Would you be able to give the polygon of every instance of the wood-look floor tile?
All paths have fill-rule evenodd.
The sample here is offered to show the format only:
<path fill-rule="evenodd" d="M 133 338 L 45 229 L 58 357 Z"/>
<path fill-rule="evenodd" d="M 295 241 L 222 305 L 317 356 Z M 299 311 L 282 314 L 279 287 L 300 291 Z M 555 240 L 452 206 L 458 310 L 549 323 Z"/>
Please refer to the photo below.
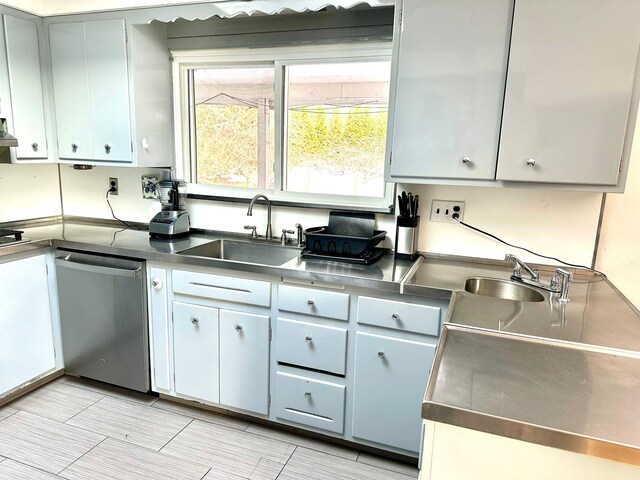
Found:
<path fill-rule="evenodd" d="M 64 422 L 99 400 L 105 395 L 89 390 L 80 388 L 61 382 L 52 382 L 12 402 L 11 407 L 38 415 L 47 418 L 61 422 Z"/>
<path fill-rule="evenodd" d="M 60 478 L 57 476 L 14 461 L 10 459 L 4 461 L 0 461 L 0 480 L 56 480 Z"/>
<path fill-rule="evenodd" d="M 278 476 L 282 470 L 285 465 L 284 463 L 276 462 L 263 458 L 259 462 L 257 466 L 254 470 L 249 477 L 250 480 L 275 480 Z"/>
<path fill-rule="evenodd" d="M 10 416 L 17 412 L 18 410 L 12 407 L 8 406 L 3 406 L 5 407 L 0 407 L 0 420 L 1 420 Z"/>
<path fill-rule="evenodd" d="M 92 480 L 96 479 L 113 480 L 200 480 L 209 471 L 208 467 L 158 453 L 151 450 L 109 438 L 61 472 L 59 476 L 72 480 Z"/>
<path fill-rule="evenodd" d="M 108 396 L 105 397 L 66 422 L 67 425 L 71 425 L 155 450 L 159 450 L 192 420 L 191 418 Z"/>
<path fill-rule="evenodd" d="M 298 447 L 287 463 L 279 476 L 278 480 L 377 480 L 413 480 L 414 477 L 345 459 L 328 454 L 301 447 Z"/>
<path fill-rule="evenodd" d="M 283 462 L 288 450 L 289 444 L 272 439 L 202 421 L 196 419 L 161 450 L 162 453 L 174 456 L 209 466 L 216 472 L 225 472 L 248 478 L 259 464 L 262 458 L 275 462 Z"/>
<path fill-rule="evenodd" d="M 147 405 L 153 404 L 158 398 L 156 395 L 145 394 L 116 386 L 93 380 L 66 375 L 55 381 L 69 384 L 79 388 L 83 388 L 109 396 Z"/>
<path fill-rule="evenodd" d="M 333 444 L 323 440 L 311 438 L 293 433 L 256 424 L 252 424 L 245 430 L 248 432 L 304 447 L 354 461 L 357 459 L 359 452 L 345 447 Z"/>
<path fill-rule="evenodd" d="M 418 477 L 419 473 L 417 466 L 392 460 L 382 457 L 365 453 L 361 453 L 357 460 L 358 462 L 404 474 L 414 477 Z"/>
<path fill-rule="evenodd" d="M 228 472 L 216 470 L 212 468 L 207 475 L 204 476 L 202 480 L 247 480 L 247 477 L 241 477 L 237 475 Z"/>
<path fill-rule="evenodd" d="M 160 399 L 152 405 L 152 407 L 194 418 L 241 430 L 245 430 L 249 426 L 249 422 L 229 415 L 218 413 L 195 407 L 190 406 L 168 400 Z"/>
<path fill-rule="evenodd" d="M 25 412 L 20 411 L 0 422 L 0 454 L 21 463 L 39 468 L 48 472 L 55 473 L 59 472 L 106 438 L 101 435 Z"/>

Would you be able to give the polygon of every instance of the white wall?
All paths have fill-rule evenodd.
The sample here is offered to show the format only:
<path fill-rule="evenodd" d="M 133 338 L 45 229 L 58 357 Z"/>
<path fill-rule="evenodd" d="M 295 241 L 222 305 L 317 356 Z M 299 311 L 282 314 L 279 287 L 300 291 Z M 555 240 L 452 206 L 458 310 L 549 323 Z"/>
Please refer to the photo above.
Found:
<path fill-rule="evenodd" d="M 428 222 L 431 198 L 466 201 L 465 221 L 503 237 L 508 241 L 569 261 L 591 265 L 600 206 L 601 194 L 590 193 L 523 190 L 474 187 L 413 186 L 401 186 L 420 196 L 422 214 L 419 246 L 423 251 L 495 258 L 503 258 L 505 253 L 514 252 L 526 259 L 533 259 L 530 255 L 499 244 L 461 226 Z M 64 211 L 66 215 L 112 218 L 105 199 L 109 176 L 118 177 L 120 194 L 111 198 L 115 214 L 124 220 L 147 222 L 159 209 L 158 201 L 141 199 L 140 175 L 159 171 L 142 169 L 98 167 L 88 171 L 77 171 L 61 165 Z M 188 207 L 193 227 L 198 228 L 245 233 L 244 225 L 256 225 L 260 234 L 266 229 L 266 215 L 264 206 L 256 206 L 252 217 L 246 217 L 247 205 L 228 203 L 188 200 Z M 274 234 L 279 234 L 283 228 L 292 229 L 297 221 L 306 228 L 326 225 L 329 210 L 274 207 L 272 223 Z M 395 233 L 395 219 L 389 215 L 378 215 L 377 228 L 388 231 L 389 238 L 384 246 L 393 247 L 392 239 Z"/>
<path fill-rule="evenodd" d="M 625 194 L 609 194 L 606 199 L 596 264 L 597 268 L 605 272 L 609 278 L 633 304 L 640 308 L 640 216 L 639 212 L 640 204 L 640 129 L 636 129 L 626 185 Z"/>
<path fill-rule="evenodd" d="M 464 222 L 489 232 L 513 244 L 525 247 L 548 256 L 553 256 L 572 263 L 591 265 L 596 236 L 602 195 L 597 193 L 573 192 L 545 190 L 511 189 L 486 187 L 414 186 L 406 185 L 402 187 L 420 196 L 421 219 L 419 243 L 421 251 L 502 259 L 506 253 L 513 253 L 525 260 L 533 260 L 542 263 L 555 263 L 509 247 L 460 225 L 428 221 L 432 199 L 465 201 Z"/>
<path fill-rule="evenodd" d="M 17 165 L 4 164 L 0 166 L 0 223 L 28 219 L 61 215 L 61 207 L 57 165 L 50 164 Z"/>

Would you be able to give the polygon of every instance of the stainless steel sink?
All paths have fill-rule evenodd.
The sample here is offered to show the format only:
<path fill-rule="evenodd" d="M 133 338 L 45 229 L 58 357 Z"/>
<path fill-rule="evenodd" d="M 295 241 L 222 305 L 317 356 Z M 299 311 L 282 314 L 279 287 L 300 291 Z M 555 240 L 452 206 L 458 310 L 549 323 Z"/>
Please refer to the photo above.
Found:
<path fill-rule="evenodd" d="M 516 301 L 529 302 L 540 302 L 545 300 L 545 297 L 535 289 L 510 281 L 487 278 L 476 277 L 467 279 L 465 286 L 466 291 L 474 294 Z"/>
<path fill-rule="evenodd" d="M 220 239 L 195 247 L 178 252 L 178 254 L 228 260 L 246 263 L 275 266 L 281 265 L 298 256 L 300 252 L 299 249 L 266 243 L 236 241 Z"/>

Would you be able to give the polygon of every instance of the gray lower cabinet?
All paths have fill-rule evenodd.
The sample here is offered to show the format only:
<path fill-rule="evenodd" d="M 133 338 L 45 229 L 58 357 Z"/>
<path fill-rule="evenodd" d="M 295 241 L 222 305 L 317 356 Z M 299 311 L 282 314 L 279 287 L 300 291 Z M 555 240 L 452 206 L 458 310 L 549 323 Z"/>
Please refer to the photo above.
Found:
<path fill-rule="evenodd" d="M 354 437 L 418 453 L 420 447 L 421 425 L 421 405 L 435 351 L 434 345 L 386 336 L 357 332 L 356 339 L 352 433 Z"/>
<path fill-rule="evenodd" d="M 219 404 L 219 385 L 218 326 L 219 310 L 214 308 L 177 302 L 173 302 L 174 365 L 175 390 L 178 394 Z"/>
<path fill-rule="evenodd" d="M 220 403 L 263 415 L 268 413 L 269 387 L 269 348 L 270 316 L 224 310 L 220 310 L 219 314 L 220 374 Z"/>

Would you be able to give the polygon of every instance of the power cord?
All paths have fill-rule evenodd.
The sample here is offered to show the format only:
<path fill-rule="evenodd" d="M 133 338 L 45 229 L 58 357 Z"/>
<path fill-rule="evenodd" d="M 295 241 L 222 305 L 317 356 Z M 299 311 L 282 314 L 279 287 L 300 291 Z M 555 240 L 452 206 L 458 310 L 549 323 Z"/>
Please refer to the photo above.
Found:
<path fill-rule="evenodd" d="M 541 254 L 524 247 L 515 245 L 504 240 L 488 232 L 457 219 L 455 213 L 452 217 L 461 225 L 472 230 L 487 236 L 503 244 L 513 248 L 525 251 L 533 255 L 558 262 L 565 265 L 590 271 L 598 274 L 607 279 L 607 275 L 600 271 L 584 265 L 569 263 L 558 258 Z"/>
<path fill-rule="evenodd" d="M 114 211 L 109 199 L 109 194 L 114 191 L 116 191 L 117 190 L 113 187 L 112 187 L 107 190 L 105 198 L 107 203 L 109 207 L 113 218 L 118 221 L 125 225 L 127 227 L 134 230 L 139 230 L 139 229 L 131 225 L 125 221 L 119 218 L 115 215 Z"/>

